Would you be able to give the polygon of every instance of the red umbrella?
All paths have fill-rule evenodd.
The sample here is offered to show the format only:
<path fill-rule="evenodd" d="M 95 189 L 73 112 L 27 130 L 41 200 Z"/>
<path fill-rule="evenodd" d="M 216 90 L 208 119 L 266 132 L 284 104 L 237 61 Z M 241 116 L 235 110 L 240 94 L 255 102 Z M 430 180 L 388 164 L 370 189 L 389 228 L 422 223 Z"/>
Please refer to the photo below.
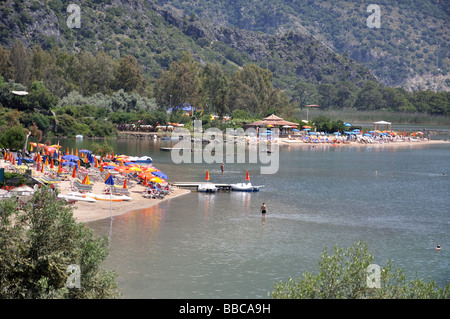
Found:
<path fill-rule="evenodd" d="M 127 179 L 125 179 L 123 186 L 124 189 L 128 188 L 127 187 Z"/>
<path fill-rule="evenodd" d="M 246 177 L 245 180 L 248 181 L 250 181 L 249 173 L 247 169 Z"/>
<path fill-rule="evenodd" d="M 72 176 L 72 178 L 76 178 L 76 166 L 74 166 Z"/>
<path fill-rule="evenodd" d="M 209 176 L 209 172 L 207 169 L 205 180 L 209 180 L 210 179 Z"/>

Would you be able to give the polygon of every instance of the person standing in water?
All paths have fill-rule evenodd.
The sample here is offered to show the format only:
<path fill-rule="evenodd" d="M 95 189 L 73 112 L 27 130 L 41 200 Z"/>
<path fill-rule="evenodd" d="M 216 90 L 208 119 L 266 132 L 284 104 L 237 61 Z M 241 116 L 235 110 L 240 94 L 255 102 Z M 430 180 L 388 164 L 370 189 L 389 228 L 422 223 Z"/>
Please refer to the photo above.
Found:
<path fill-rule="evenodd" d="M 221 168 L 222 176 L 224 173 L 224 163 L 222 163 Z"/>
<path fill-rule="evenodd" d="M 263 203 L 263 205 L 261 207 L 261 212 L 263 217 L 265 217 L 266 211 L 267 213 L 267 208 L 265 203 Z"/>

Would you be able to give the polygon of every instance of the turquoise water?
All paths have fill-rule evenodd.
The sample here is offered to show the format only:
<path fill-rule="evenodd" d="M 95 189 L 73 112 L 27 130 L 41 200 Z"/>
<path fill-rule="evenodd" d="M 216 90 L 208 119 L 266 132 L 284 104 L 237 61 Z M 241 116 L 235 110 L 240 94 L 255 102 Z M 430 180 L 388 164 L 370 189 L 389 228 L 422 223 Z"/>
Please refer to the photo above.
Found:
<path fill-rule="evenodd" d="M 225 164 L 225 174 L 221 175 L 220 164 L 173 164 L 169 152 L 161 152 L 158 147 L 167 145 L 160 141 L 112 141 L 117 151 L 133 155 L 151 155 L 155 165 L 169 176 L 169 181 L 202 181 L 208 168 L 212 182 L 242 182 L 248 169 L 253 184 L 266 186 L 258 193 L 223 192 L 213 195 L 194 192 L 162 203 L 149 209 L 129 213 L 110 219 L 88 223 L 97 234 L 111 236 L 111 253 L 105 264 L 107 268 L 116 270 L 119 274 L 118 280 L 124 298 L 266 298 L 276 282 L 299 276 L 305 271 L 317 271 L 317 264 L 325 246 L 330 252 L 335 245 L 346 247 L 360 240 L 365 241 L 374 256 L 374 262 L 384 267 L 389 259 L 398 267 L 403 268 L 412 280 L 415 274 L 424 279 L 432 278 L 440 285 L 450 282 L 450 216 L 450 146 L 446 144 L 396 148 L 356 148 L 287 146 L 280 148 L 280 169 L 275 175 L 259 175 L 259 164 Z M 269 208 L 265 221 L 261 217 L 259 208 L 264 201 Z M 438 243 L 443 249 L 438 252 L 434 249 Z"/>

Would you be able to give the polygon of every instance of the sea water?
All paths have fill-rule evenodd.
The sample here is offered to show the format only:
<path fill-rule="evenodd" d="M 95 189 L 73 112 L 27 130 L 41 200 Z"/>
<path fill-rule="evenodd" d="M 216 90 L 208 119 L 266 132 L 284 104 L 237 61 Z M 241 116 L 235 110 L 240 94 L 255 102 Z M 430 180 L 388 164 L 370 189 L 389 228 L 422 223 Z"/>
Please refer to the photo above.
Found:
<path fill-rule="evenodd" d="M 223 176 L 219 164 L 172 164 L 169 152 L 159 151 L 164 141 L 129 141 L 115 141 L 115 151 L 131 155 L 151 155 L 156 166 L 169 176 L 169 181 L 182 182 L 203 181 L 208 168 L 211 182 L 222 183 L 243 182 L 248 169 L 253 185 L 265 185 L 258 193 L 226 192 L 207 194 L 194 192 L 161 203 L 148 209 L 131 212 L 113 218 L 87 223 L 99 235 L 110 236 L 110 254 L 103 267 L 117 271 L 119 285 L 124 298 L 267 298 L 277 282 L 300 276 L 305 272 L 316 272 L 325 247 L 331 254 L 335 246 L 345 248 L 359 241 L 366 242 L 376 264 L 384 267 L 388 260 L 405 271 L 410 280 L 417 274 L 419 278 L 435 280 L 441 287 L 450 281 L 450 208 L 450 145 L 446 144 L 391 148 L 377 146 L 369 147 L 345 147 L 298 145 L 280 147 L 280 168 L 274 175 L 261 175 L 257 164 L 226 164 Z M 265 201 L 268 212 L 264 220 L 261 215 L 260 207 Z M 437 244 L 441 244 L 441 251 L 434 250 Z"/>

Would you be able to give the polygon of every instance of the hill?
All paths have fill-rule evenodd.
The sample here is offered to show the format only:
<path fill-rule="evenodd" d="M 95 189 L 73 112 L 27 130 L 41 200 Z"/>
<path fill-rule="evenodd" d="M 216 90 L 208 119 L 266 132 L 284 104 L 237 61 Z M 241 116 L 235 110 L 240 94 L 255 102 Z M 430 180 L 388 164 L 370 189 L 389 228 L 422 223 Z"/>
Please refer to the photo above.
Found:
<path fill-rule="evenodd" d="M 262 32 L 272 34 L 284 34 L 290 31 L 297 33 L 311 35 L 339 54 L 348 56 L 370 68 L 382 84 L 394 87 L 400 87 L 410 90 L 450 90 L 450 8 L 448 1 L 432 0 L 382 0 L 374 2 L 380 7 L 380 28 L 368 28 L 367 19 L 372 13 L 367 11 L 369 3 L 364 1 L 336 0 L 315 1 L 305 0 L 292 1 L 288 0 L 215 0 L 211 1 L 199 0 L 184 1 L 174 0 L 159 0 L 160 4 L 166 6 L 170 5 L 182 10 L 189 15 L 195 15 L 203 19 L 208 19 L 218 25 Z"/>
<path fill-rule="evenodd" d="M 86 0 L 77 2 L 80 8 L 80 28 L 70 28 L 67 23 L 72 12 L 67 12 L 68 6 L 75 2 L 71 0 L 28 0 L 16 1 L 8 0 L 1 3 L 0 14 L 0 45 L 6 48 L 11 48 L 13 41 L 19 39 L 27 49 L 38 44 L 45 50 L 58 49 L 72 53 L 84 50 L 94 52 L 103 51 L 115 58 L 133 55 L 144 68 L 145 77 L 150 80 L 158 77 L 161 70 L 167 70 L 173 61 L 181 60 L 183 51 L 191 52 L 196 60 L 203 64 L 207 62 L 219 62 L 229 73 L 241 68 L 248 63 L 256 63 L 261 67 L 269 69 L 274 75 L 274 86 L 284 89 L 292 88 L 299 81 L 314 83 L 335 83 L 345 80 L 351 81 L 360 87 L 366 80 L 377 80 L 369 69 L 349 58 L 335 53 L 319 40 L 307 33 L 289 32 L 282 34 L 273 34 L 252 30 L 239 29 L 233 26 L 220 26 L 212 22 L 201 19 L 194 15 L 187 15 L 182 11 L 169 6 L 163 8 L 150 1 L 105 0 Z"/>

